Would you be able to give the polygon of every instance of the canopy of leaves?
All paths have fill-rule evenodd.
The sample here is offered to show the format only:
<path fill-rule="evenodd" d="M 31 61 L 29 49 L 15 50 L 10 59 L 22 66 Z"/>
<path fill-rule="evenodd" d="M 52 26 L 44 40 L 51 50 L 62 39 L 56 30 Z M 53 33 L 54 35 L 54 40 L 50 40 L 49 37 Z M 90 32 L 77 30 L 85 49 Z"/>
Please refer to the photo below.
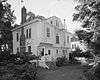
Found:
<path fill-rule="evenodd" d="M 3 45 L 8 44 L 8 47 L 10 45 L 11 46 L 12 44 L 12 34 L 11 30 L 12 28 L 11 24 L 13 24 L 15 19 L 15 17 L 13 13 L 15 12 L 11 10 L 11 6 L 8 2 L 7 4 L 7 0 L 0 0 L 0 45 Z M 11 47 L 10 47 L 10 48 L 11 48 Z"/>
<path fill-rule="evenodd" d="M 15 16 L 12 14 L 15 12 L 11 10 L 11 6 L 8 2 L 7 4 L 7 0 L 0 0 L 0 22 L 5 22 L 9 21 L 9 22 L 13 23 L 14 19 L 15 21 Z"/>
<path fill-rule="evenodd" d="M 81 27 L 82 26 L 82 28 L 84 28 L 83 30 L 78 30 L 78 31 L 76 31 L 76 34 L 77 34 L 80 40 L 84 40 L 84 42 L 86 42 L 88 44 L 88 46 L 93 46 L 93 44 L 90 43 L 94 43 L 95 44 L 97 43 L 97 40 L 99 43 L 100 41 L 98 41 L 98 36 L 100 36 L 99 33 L 100 33 L 99 26 L 100 26 L 100 2 L 98 2 L 96 0 L 75 0 L 75 1 L 78 1 L 80 3 L 75 7 L 76 13 L 73 14 L 73 21 L 78 21 L 82 23 Z M 86 29 L 85 31 L 84 29 Z"/>

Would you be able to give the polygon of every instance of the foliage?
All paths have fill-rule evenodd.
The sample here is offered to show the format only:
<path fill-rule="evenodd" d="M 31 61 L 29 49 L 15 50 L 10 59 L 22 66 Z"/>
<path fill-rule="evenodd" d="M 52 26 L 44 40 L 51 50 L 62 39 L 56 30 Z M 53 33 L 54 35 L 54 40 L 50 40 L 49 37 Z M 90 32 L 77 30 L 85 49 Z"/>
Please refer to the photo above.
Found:
<path fill-rule="evenodd" d="M 36 65 L 35 63 L 30 63 L 29 61 L 34 59 L 35 57 L 36 59 L 36 55 L 34 58 L 34 54 L 32 57 L 27 55 L 28 56 L 23 55 L 19 56 L 18 54 L 11 54 L 10 51 L 4 51 L 0 53 L 0 77 L 1 75 L 0 80 L 36 80 L 37 76 L 36 78 L 37 71 L 36 73 L 37 70 Z"/>
<path fill-rule="evenodd" d="M 82 23 L 81 27 L 84 29 L 76 31 L 76 33 L 79 38 L 79 40 L 83 40 L 84 42 L 87 46 L 88 50 L 91 50 L 91 54 L 95 57 L 95 55 L 100 53 L 100 36 L 99 38 L 100 34 L 99 35 L 100 31 L 100 28 L 99 30 L 100 23 L 99 25 L 100 19 L 100 2 L 96 0 L 75 0 L 78 1 L 79 4 L 75 7 L 75 9 L 77 12 L 73 14 L 73 21 L 77 21 Z"/>
<path fill-rule="evenodd" d="M 63 57 L 58 57 L 56 61 L 56 66 L 60 67 L 65 65 L 68 64 L 68 61 L 66 57 L 65 56 Z"/>
<path fill-rule="evenodd" d="M 0 62 L 7 61 L 7 62 L 11 61 L 15 61 L 17 59 L 17 55 L 15 54 L 11 54 L 10 51 L 4 51 L 0 52 Z"/>
<path fill-rule="evenodd" d="M 38 57 L 37 56 L 32 54 L 33 53 L 26 52 L 24 53 L 17 53 L 17 57 L 21 59 L 19 60 L 21 60 L 25 62 L 29 62 L 31 60 L 36 60 L 40 58 Z"/>
<path fill-rule="evenodd" d="M 11 10 L 11 6 L 8 2 L 7 4 L 7 0 L 0 0 L 0 36 L 1 34 L 0 41 L 0 48 L 1 50 L 1 45 L 4 45 L 6 49 L 6 45 L 8 45 L 8 48 L 11 49 L 12 49 L 12 34 L 11 30 L 12 28 L 11 24 L 13 24 L 15 19 L 15 16 L 13 15 L 14 11 Z"/>
<path fill-rule="evenodd" d="M 70 56 L 76 57 L 80 57 L 91 58 L 93 57 L 89 50 L 88 50 L 84 52 L 82 52 L 82 49 L 81 51 L 78 47 L 75 51 L 72 51 Z"/>
<path fill-rule="evenodd" d="M 94 67 L 92 67 L 92 68 L 85 71 L 84 72 L 85 77 L 89 80 L 99 80 L 100 78 L 100 63 Z"/>
<path fill-rule="evenodd" d="M 84 42 L 88 47 L 88 51 L 90 51 L 89 53 L 91 53 L 93 58 L 94 58 L 95 65 L 96 64 L 98 64 L 98 59 L 96 57 L 97 54 L 100 54 L 100 36 L 99 38 L 100 34 L 100 1 L 98 0 L 75 0 L 79 2 L 79 3 L 75 8 L 77 12 L 75 13 L 74 13 L 73 17 L 73 21 L 78 21 L 82 23 L 81 28 L 82 26 L 83 30 L 80 30 L 76 31 L 76 33 L 80 40 L 83 40 Z M 96 67 L 93 67 L 88 71 L 85 73 L 86 78 L 89 80 L 98 80 L 100 79 L 99 75 L 100 73 L 100 64 L 99 66 L 95 68 Z M 88 54 L 88 52 L 86 53 Z M 97 79 L 98 77 L 99 79 Z"/>
<path fill-rule="evenodd" d="M 69 55 L 69 59 L 70 63 L 76 64 L 80 64 L 80 62 L 74 58 L 79 57 L 90 58 L 91 59 L 92 58 L 93 60 L 93 56 L 89 50 L 84 52 L 81 52 L 83 51 L 78 48 L 76 48 L 76 50 L 71 52 Z"/>
<path fill-rule="evenodd" d="M 13 15 L 14 11 L 11 10 L 11 6 L 8 2 L 7 4 L 7 0 L 1 0 L 0 3 L 0 22 L 5 22 L 3 23 L 8 22 L 14 23 L 12 22 L 15 20 L 15 16 Z"/>
<path fill-rule="evenodd" d="M 76 33 L 79 39 L 79 40 L 83 40 L 85 42 L 83 43 L 91 44 L 92 42 L 91 41 L 92 35 L 93 37 L 93 32 L 89 32 L 82 30 L 77 30 Z"/>
<path fill-rule="evenodd" d="M 69 55 L 69 59 L 70 63 L 76 64 L 79 63 L 78 60 L 75 59 L 75 57 L 79 57 L 82 56 L 81 53 L 82 51 L 81 50 L 77 48 L 76 50 L 71 52 Z"/>
<path fill-rule="evenodd" d="M 57 68 L 55 61 L 47 61 L 46 64 L 49 68 L 49 69 L 54 70 Z"/>
<path fill-rule="evenodd" d="M 21 54 L 23 53 L 15 54 L 11 54 L 10 51 L 3 51 L 1 52 L 0 53 L 0 65 L 5 65 L 11 62 L 15 64 L 25 64 L 26 62 L 30 63 L 31 60 L 35 60 L 40 59 L 36 56 L 28 53 Z"/>
<path fill-rule="evenodd" d="M 36 73 L 37 75 L 36 70 L 36 65 L 27 63 L 20 65 L 16 64 L 18 65 L 12 64 L 14 63 L 10 63 L 5 66 L 0 66 L 0 77 L 1 75 L 0 80 L 36 80 Z"/>
<path fill-rule="evenodd" d="M 84 71 L 84 76 L 85 76 L 87 80 L 97 80 L 92 71 L 88 70 L 85 72 Z"/>
<path fill-rule="evenodd" d="M 76 33 L 78 36 L 80 40 L 84 40 L 84 41 L 87 45 L 89 48 L 90 49 L 91 49 L 95 50 L 93 49 L 97 50 L 96 46 L 99 39 L 98 38 L 100 31 L 99 32 L 99 27 L 100 23 L 99 25 L 100 17 L 100 2 L 98 2 L 94 0 L 75 0 L 77 1 L 81 4 L 78 4 L 75 8 L 75 9 L 77 12 L 73 14 L 73 21 L 78 21 L 82 23 L 82 28 L 85 28 L 82 30 L 76 31 Z M 99 46 L 100 48 L 100 45 L 98 45 Z"/>

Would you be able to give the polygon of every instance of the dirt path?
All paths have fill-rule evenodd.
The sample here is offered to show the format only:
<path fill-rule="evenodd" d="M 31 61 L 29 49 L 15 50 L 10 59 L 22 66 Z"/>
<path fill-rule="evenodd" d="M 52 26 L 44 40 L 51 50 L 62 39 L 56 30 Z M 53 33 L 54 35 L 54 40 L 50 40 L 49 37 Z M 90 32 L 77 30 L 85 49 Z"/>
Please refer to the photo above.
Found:
<path fill-rule="evenodd" d="M 42 69 L 39 70 L 39 74 L 37 75 L 39 75 L 39 79 L 42 80 L 82 80 L 82 75 L 83 77 L 82 73 L 82 69 L 78 68 L 80 67 L 70 66 L 65 66 L 67 67 L 62 67 L 54 71 L 50 70 L 46 70 Z"/>

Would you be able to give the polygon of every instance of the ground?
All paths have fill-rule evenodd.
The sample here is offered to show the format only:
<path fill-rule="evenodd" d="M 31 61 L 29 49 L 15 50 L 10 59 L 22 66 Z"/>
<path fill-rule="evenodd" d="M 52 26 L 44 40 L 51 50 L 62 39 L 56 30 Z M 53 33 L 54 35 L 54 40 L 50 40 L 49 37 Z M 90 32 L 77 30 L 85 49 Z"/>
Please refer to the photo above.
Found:
<path fill-rule="evenodd" d="M 78 67 L 80 66 L 76 66 L 72 65 L 74 66 L 67 66 L 61 67 L 55 70 L 51 70 L 43 69 L 38 70 L 38 76 L 40 80 L 84 80 L 82 79 L 83 77 L 83 68 Z"/>

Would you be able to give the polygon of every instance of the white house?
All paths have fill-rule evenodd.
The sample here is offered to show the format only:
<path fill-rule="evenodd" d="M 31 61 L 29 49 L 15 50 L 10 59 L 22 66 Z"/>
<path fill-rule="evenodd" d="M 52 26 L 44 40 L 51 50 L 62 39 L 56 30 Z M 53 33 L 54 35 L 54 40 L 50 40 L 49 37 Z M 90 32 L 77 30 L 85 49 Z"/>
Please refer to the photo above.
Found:
<path fill-rule="evenodd" d="M 68 59 L 69 57 L 69 48 L 68 43 L 69 43 L 67 38 L 69 38 L 66 29 L 64 29 L 64 26 L 59 18 L 55 16 L 53 16 L 47 19 L 43 18 L 44 17 L 37 18 L 33 16 L 34 17 L 29 17 L 26 21 L 26 9 L 24 6 L 22 9 L 22 24 L 18 26 L 13 28 L 12 32 L 13 36 L 13 53 L 16 54 L 18 52 L 22 53 L 25 52 L 31 52 L 37 56 L 45 57 L 45 61 L 52 61 L 56 59 L 57 57 L 66 56 Z"/>

